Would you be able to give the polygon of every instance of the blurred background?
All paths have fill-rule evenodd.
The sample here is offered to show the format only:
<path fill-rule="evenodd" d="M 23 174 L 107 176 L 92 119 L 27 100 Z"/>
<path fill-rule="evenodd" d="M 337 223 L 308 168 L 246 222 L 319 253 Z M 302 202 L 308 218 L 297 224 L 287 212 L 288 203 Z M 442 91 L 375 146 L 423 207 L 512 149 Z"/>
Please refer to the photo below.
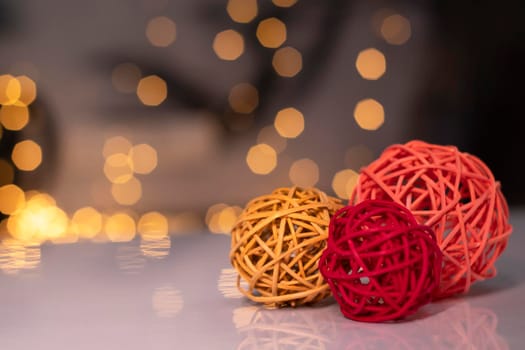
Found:
<path fill-rule="evenodd" d="M 523 109 L 525 68 L 524 5 L 522 1 L 484 2 L 472 6 L 466 2 L 447 1 L 239 0 L 127 0 L 76 2 L 61 0 L 15 2 L 0 0 L 0 201 L 1 223 L 0 268 L 9 271 L 35 266 L 41 243 L 122 242 L 140 239 L 140 254 L 163 257 L 170 248 L 170 235 L 207 232 L 228 233 L 242 207 L 251 198 L 287 185 L 314 186 L 345 200 L 354 186 L 359 169 L 376 158 L 387 145 L 419 139 L 441 144 L 452 144 L 483 159 L 492 169 L 511 205 L 524 204 L 525 187 L 522 182 L 524 141 Z"/>

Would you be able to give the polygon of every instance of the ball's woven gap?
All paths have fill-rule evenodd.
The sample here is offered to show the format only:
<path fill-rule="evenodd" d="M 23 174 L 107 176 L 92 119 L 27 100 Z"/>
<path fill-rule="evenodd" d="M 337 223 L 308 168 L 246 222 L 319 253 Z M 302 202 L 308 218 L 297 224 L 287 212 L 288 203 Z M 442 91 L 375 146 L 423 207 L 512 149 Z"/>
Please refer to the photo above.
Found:
<path fill-rule="evenodd" d="M 394 145 L 386 149 L 380 157 L 362 170 L 356 187 L 351 197 L 351 204 L 368 199 L 392 200 L 407 207 L 415 215 L 418 222 L 432 227 L 436 234 L 437 240 L 444 255 L 443 269 L 441 285 L 435 297 L 445 297 L 453 294 L 467 292 L 475 281 L 493 277 L 496 271 L 494 264 L 505 248 L 512 229 L 509 223 L 508 207 L 499 184 L 494 178 L 489 168 L 479 159 L 469 154 L 460 152 L 456 147 L 432 145 L 421 141 L 413 141 L 403 145 Z"/>

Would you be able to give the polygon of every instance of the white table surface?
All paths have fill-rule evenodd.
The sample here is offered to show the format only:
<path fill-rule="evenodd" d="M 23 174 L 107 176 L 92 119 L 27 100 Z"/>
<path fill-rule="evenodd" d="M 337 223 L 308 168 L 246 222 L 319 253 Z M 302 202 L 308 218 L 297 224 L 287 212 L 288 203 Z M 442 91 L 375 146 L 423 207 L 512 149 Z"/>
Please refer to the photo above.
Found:
<path fill-rule="evenodd" d="M 80 243 L 69 245 L 46 245 L 41 248 L 41 260 L 37 267 L 18 271 L 8 269 L 0 273 L 0 350 L 35 349 L 254 349 L 522 349 L 525 343 L 525 307 L 522 298 L 525 294 L 524 274 L 525 262 L 524 246 L 525 210 L 513 210 L 512 217 L 514 232 L 509 245 L 497 264 L 499 272 L 496 278 L 475 284 L 468 295 L 425 306 L 413 320 L 391 324 L 366 324 L 344 319 L 335 303 L 319 306 L 293 309 L 265 310 L 238 296 L 234 288 L 228 257 L 229 237 L 207 234 L 173 237 L 168 256 L 161 259 L 145 256 L 141 253 L 139 239 L 126 243 Z"/>

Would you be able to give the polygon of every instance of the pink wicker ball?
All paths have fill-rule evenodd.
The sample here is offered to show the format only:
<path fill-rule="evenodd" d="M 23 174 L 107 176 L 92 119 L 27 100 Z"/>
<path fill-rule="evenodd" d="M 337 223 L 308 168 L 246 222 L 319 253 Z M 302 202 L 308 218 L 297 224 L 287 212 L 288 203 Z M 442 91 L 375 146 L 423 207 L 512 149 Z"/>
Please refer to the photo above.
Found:
<path fill-rule="evenodd" d="M 458 293 L 468 292 L 473 282 L 492 277 L 496 274 L 495 262 L 505 248 L 512 230 L 509 221 L 508 206 L 500 188 L 500 183 L 496 181 L 489 168 L 479 159 L 469 154 L 460 152 L 456 147 L 435 145 L 419 141 L 412 141 L 402 145 L 394 145 L 386 149 L 380 157 L 362 170 L 350 201 L 356 203 L 369 199 L 391 200 L 407 207 L 415 216 L 418 223 L 430 226 L 434 231 L 439 245 L 444 255 L 440 287 L 434 297 L 445 297 Z"/>
<path fill-rule="evenodd" d="M 319 262 L 319 270 L 329 285 L 333 295 L 339 304 L 344 316 L 357 321 L 378 322 L 400 319 L 415 312 L 431 300 L 432 295 L 439 284 L 439 276 L 441 269 L 441 253 L 432 231 L 429 227 L 418 224 L 412 214 L 405 208 L 393 202 L 370 200 L 355 205 L 344 207 L 335 213 L 330 222 L 327 246 Z"/>

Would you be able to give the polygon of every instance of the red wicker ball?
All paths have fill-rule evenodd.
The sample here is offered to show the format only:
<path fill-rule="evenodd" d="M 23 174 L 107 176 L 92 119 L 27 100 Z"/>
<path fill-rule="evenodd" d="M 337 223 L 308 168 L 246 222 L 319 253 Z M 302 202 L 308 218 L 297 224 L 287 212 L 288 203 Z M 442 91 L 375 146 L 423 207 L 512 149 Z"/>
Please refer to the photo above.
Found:
<path fill-rule="evenodd" d="M 408 208 L 414 215 L 418 223 L 430 226 L 436 234 L 437 241 L 444 255 L 440 287 L 437 291 L 435 297 L 440 298 L 455 294 L 468 292 L 473 282 L 492 277 L 496 274 L 494 263 L 504 250 L 511 232 L 508 207 L 500 188 L 489 168 L 480 160 L 474 156 L 460 152 L 455 146 L 440 146 L 418 141 L 412 141 L 402 145 L 394 145 L 386 149 L 380 157 L 362 170 L 350 201 L 354 203 L 369 199 L 392 200 Z"/>
<path fill-rule="evenodd" d="M 370 200 L 359 203 L 355 206 L 347 206 L 337 211 L 331 219 L 327 244 L 319 263 L 320 271 L 330 287 L 333 295 L 339 304 L 344 316 L 357 321 L 376 322 L 395 320 L 408 316 L 430 301 L 433 293 L 438 286 L 442 258 L 433 233 L 429 227 L 418 224 L 412 214 L 406 208 L 393 202 Z"/>

